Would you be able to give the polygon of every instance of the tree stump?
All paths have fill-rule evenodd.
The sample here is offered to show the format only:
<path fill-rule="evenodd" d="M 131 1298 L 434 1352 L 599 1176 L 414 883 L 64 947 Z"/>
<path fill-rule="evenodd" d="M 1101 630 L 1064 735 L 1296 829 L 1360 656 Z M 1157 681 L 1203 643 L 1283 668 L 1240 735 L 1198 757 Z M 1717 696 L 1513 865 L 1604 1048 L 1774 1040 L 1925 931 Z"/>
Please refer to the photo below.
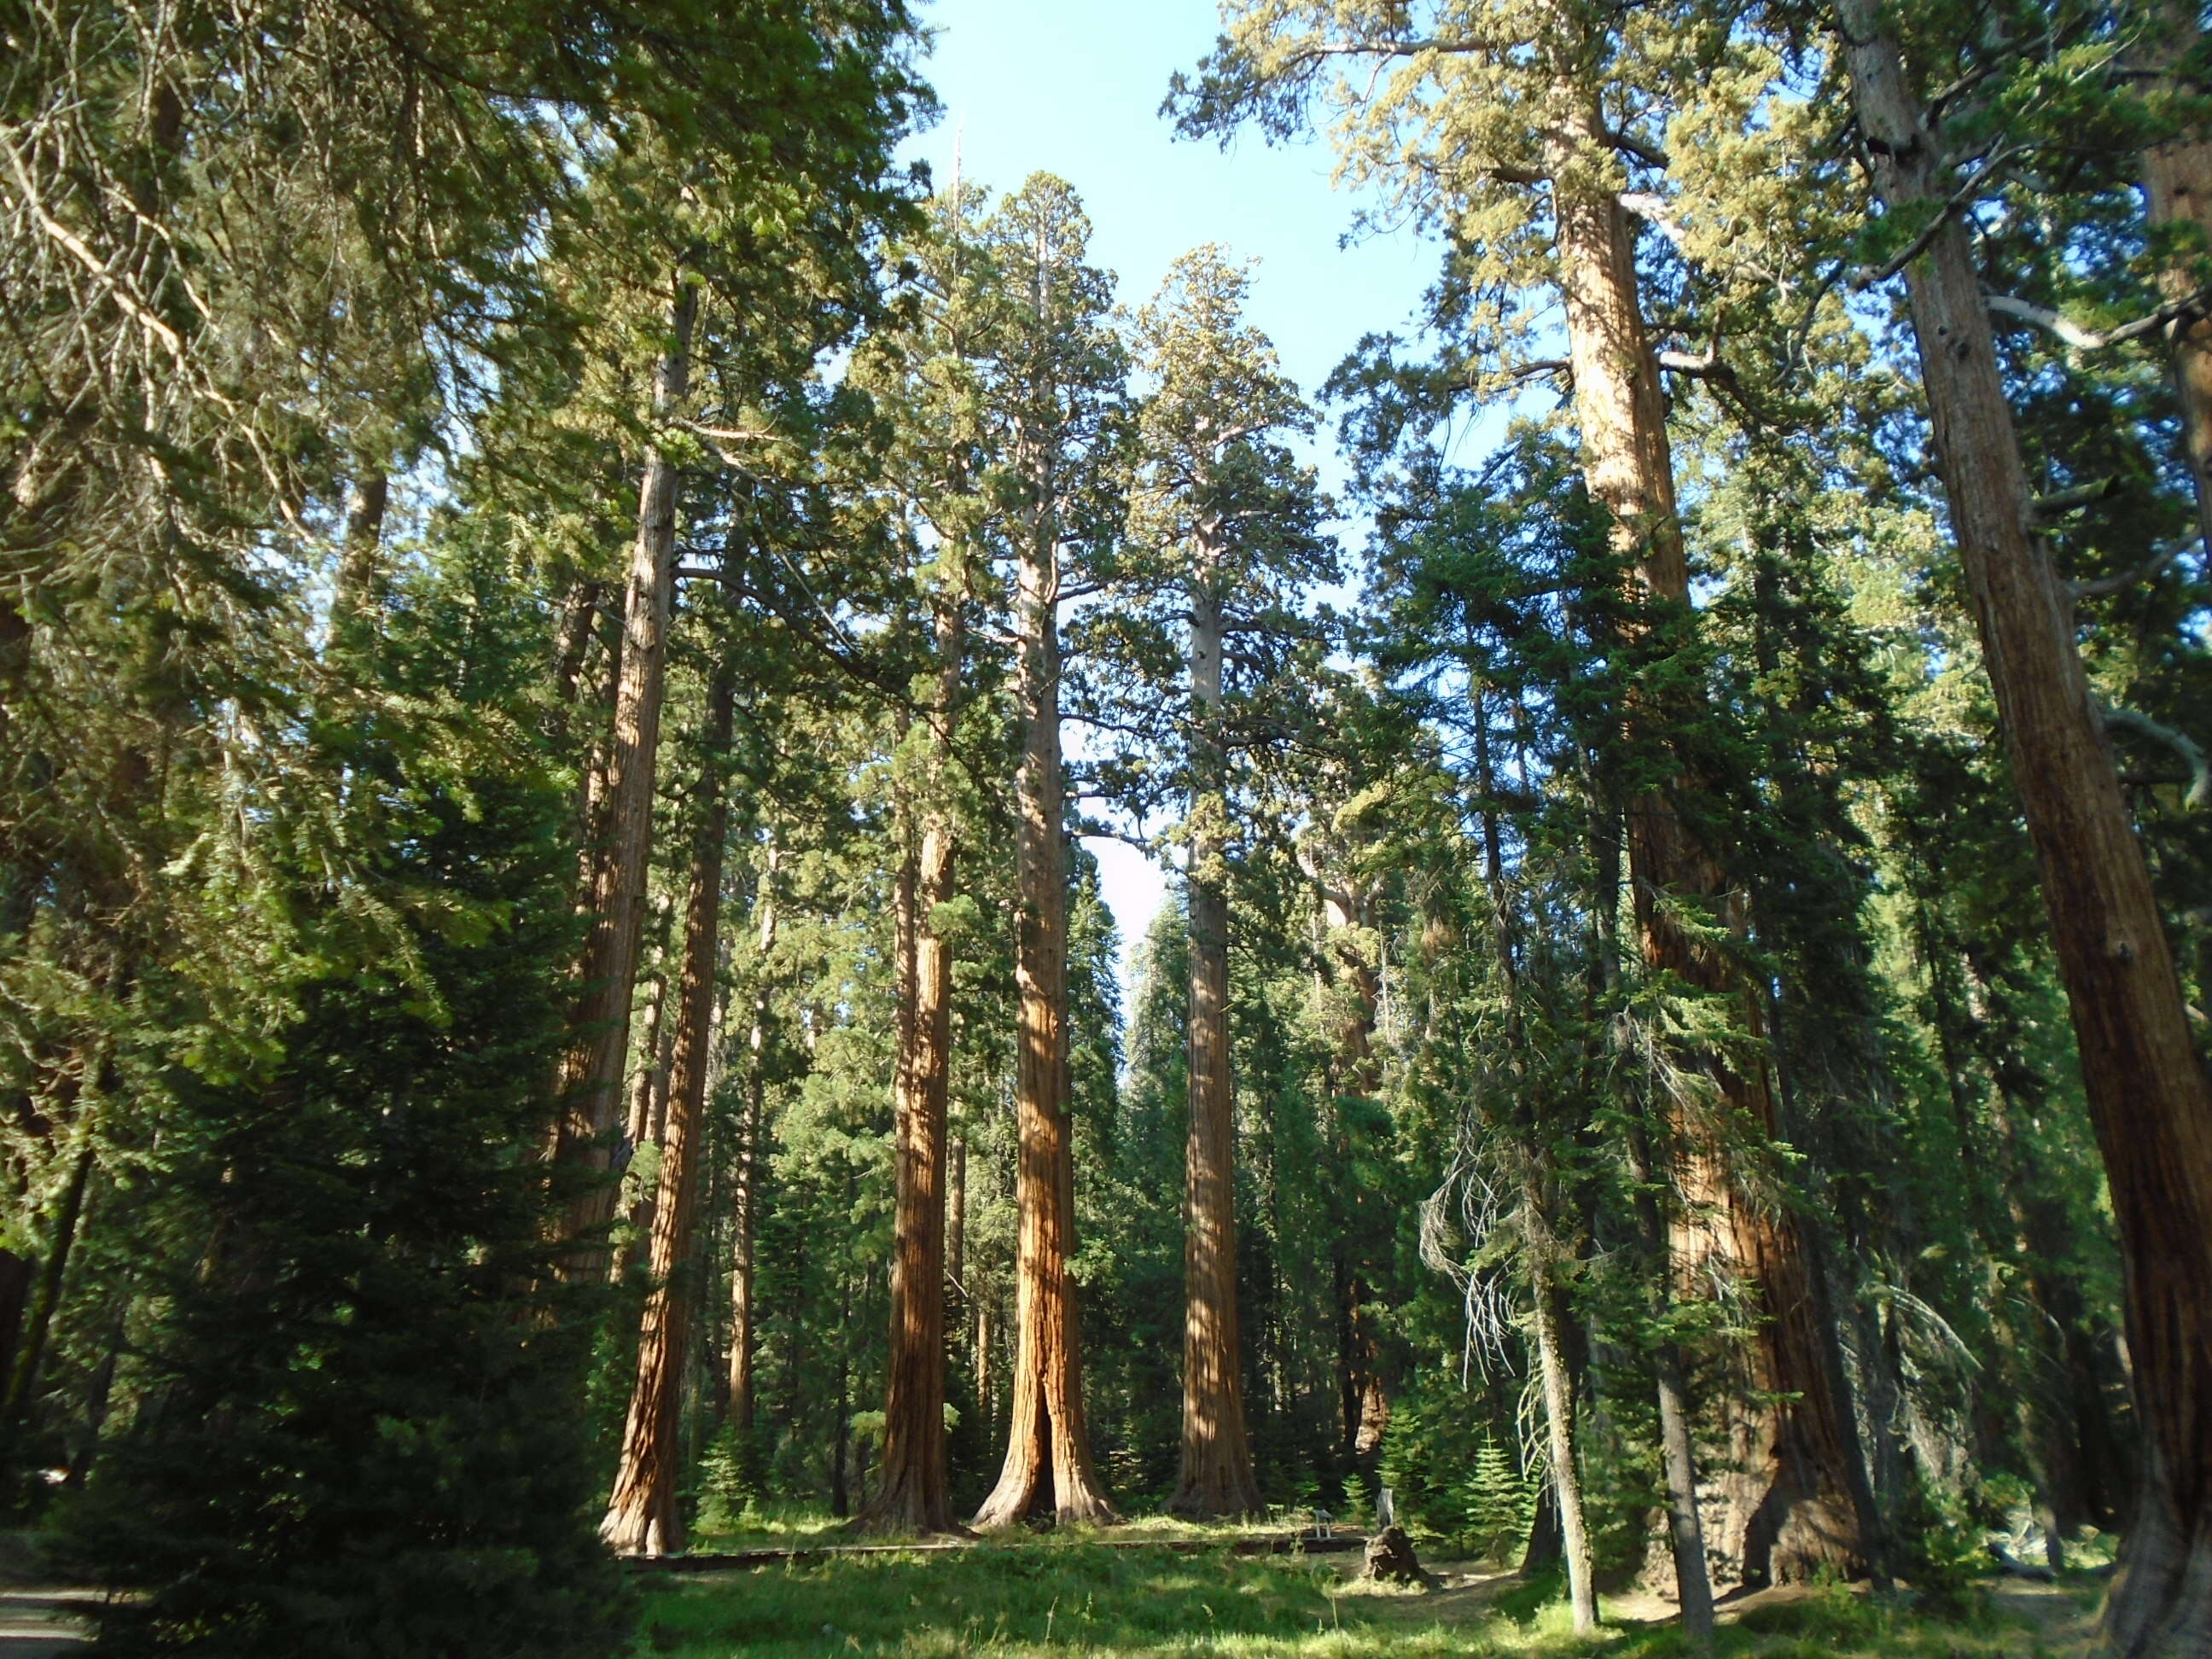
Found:
<path fill-rule="evenodd" d="M 1363 1577 L 1365 1580 L 1426 1584 L 1428 1577 L 1418 1560 L 1408 1535 L 1401 1527 L 1393 1524 L 1385 1528 L 1366 1541 Z"/>

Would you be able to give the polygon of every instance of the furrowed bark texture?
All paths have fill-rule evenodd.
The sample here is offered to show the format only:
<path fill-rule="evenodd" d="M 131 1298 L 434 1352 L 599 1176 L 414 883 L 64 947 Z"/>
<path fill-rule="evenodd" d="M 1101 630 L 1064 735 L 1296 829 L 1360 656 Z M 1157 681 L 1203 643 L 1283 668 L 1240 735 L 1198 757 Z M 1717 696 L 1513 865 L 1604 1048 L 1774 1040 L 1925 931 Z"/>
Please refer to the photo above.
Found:
<path fill-rule="evenodd" d="M 948 1532 L 956 1528 L 947 1490 L 945 1406 L 946 1146 L 951 1058 L 951 950 L 933 923 L 936 909 L 954 897 L 956 830 L 946 792 L 963 651 L 960 591 L 956 584 L 938 596 L 935 634 L 939 678 L 929 723 L 921 842 L 913 869 L 900 1024 L 902 1054 L 896 1083 L 896 1198 L 882 1485 L 861 1518 L 864 1525 L 884 1531 Z"/>
<path fill-rule="evenodd" d="M 1057 539 L 1042 530 L 1024 543 L 1020 574 L 1018 697 L 1024 721 L 1024 748 L 1018 780 L 1018 921 L 1016 968 L 1018 995 L 1016 1343 L 1009 1392 L 1010 1437 L 1000 1477 L 974 1519 L 979 1529 L 1010 1527 L 1040 1511 L 1065 1524 L 1117 1519 L 1095 1471 L 1083 1410 L 1074 1287 L 1066 1266 L 1073 1249 L 1073 1155 L 1067 1116 L 1066 955 L 1067 928 L 1057 623 Z"/>
<path fill-rule="evenodd" d="M 2070 606 L 2030 525 L 2030 494 L 1966 236 L 1952 219 L 1905 272 L 1937 453 L 2005 743 L 2035 854 L 2094 1123 L 2104 1158 L 2124 1263 L 2126 1324 L 2144 1452 L 2138 1511 L 2106 1613 L 2106 1638 L 2124 1656 L 2201 1654 L 2212 1641 L 2212 1089 L 2191 1038 L 2178 974 L 2075 641 Z M 1920 220 L 1942 210 L 1948 194 L 1940 155 L 1875 0 L 1843 0 L 1838 9 L 1857 117 L 1885 209 Z"/>
<path fill-rule="evenodd" d="M 612 735 L 605 772 L 605 838 L 596 849 L 589 907 L 592 921 L 578 973 L 581 988 L 569 1021 L 573 1037 L 556 1079 L 559 1113 L 556 1156 L 574 1176 L 592 1176 L 566 1206 L 562 1237 L 580 1246 L 565 1254 L 563 1273 L 581 1278 L 600 1268 L 600 1252 L 589 1239 L 611 1216 L 616 1192 L 604 1176 L 610 1163 L 607 1137 L 620 1108 L 623 1071 L 628 1051 L 632 990 L 640 947 L 665 671 L 665 641 L 672 607 L 678 470 L 655 446 L 645 454 L 637 526 L 626 592 L 624 629 Z M 669 318 L 670 346 L 656 369 L 652 411 L 657 422 L 669 419 L 687 393 L 696 291 L 689 282 L 680 282 Z"/>
<path fill-rule="evenodd" d="M 623 1555 L 675 1553 L 684 1547 L 678 1492 L 682 1473 L 679 1437 L 683 1370 L 688 1352 L 693 1288 L 683 1273 L 690 1253 L 704 1124 L 704 1100 L 714 1009 L 724 852 L 731 816 L 720 769 L 733 726 L 734 680 L 729 669 L 720 667 L 709 688 L 705 760 L 695 799 L 697 811 L 661 1170 L 650 1242 L 651 1284 L 641 1324 L 636 1372 L 613 1494 L 599 1531 L 611 1548 Z"/>
<path fill-rule="evenodd" d="M 946 1235 L 946 1293 L 949 1306 L 965 1298 L 965 1237 L 967 1146 L 964 1139 L 952 1139 L 948 1148 L 948 1186 Z"/>
<path fill-rule="evenodd" d="M 1227 805 L 1220 777 L 1224 758 L 1216 733 L 1223 684 L 1223 606 L 1218 593 L 1203 579 L 1194 598 L 1189 648 L 1194 775 L 1188 886 L 1189 978 L 1184 1369 L 1181 1460 L 1170 1512 L 1202 1518 L 1255 1513 L 1261 1507 L 1245 1422 L 1237 1299 L 1234 1103 L 1228 1028 L 1228 921 L 1224 864 Z"/>
<path fill-rule="evenodd" d="M 1725 1460 L 1707 1471 L 1705 1543 L 1717 1585 L 1804 1579 L 1826 1568 L 1856 1577 L 1868 1568 L 1861 1519 L 1850 1495 L 1847 1443 L 1822 1351 L 1823 1332 L 1803 1250 L 1790 1218 L 1742 1189 L 1715 1124 L 1686 1121 L 1680 1126 L 1689 1152 L 1680 1170 L 1689 1222 L 1676 1230 L 1674 1276 L 1685 1286 L 1717 1269 L 1755 1290 L 1765 1320 L 1743 1353 L 1743 1388 L 1724 1391 Z M 1585 477 L 1591 495 L 1612 514 L 1616 549 L 1633 562 L 1638 600 L 1662 611 L 1686 612 L 1690 594 L 1658 370 L 1638 306 L 1632 226 L 1617 200 L 1595 106 L 1579 102 L 1576 129 L 1553 144 L 1552 168 L 1557 242 Z M 1646 962 L 1701 990 L 1735 998 L 1748 1036 L 1760 1032 L 1759 1001 L 1733 963 L 1674 920 L 1671 903 L 1680 898 L 1727 912 L 1730 884 L 1711 850 L 1695 844 L 1681 820 L 1676 788 L 1641 787 L 1626 805 L 1633 902 Z M 1764 1064 L 1741 1070 L 1707 1054 L 1690 1058 L 1718 1086 L 1723 1121 L 1740 1115 L 1765 1137 L 1776 1133 L 1776 1103 Z M 1668 714 L 1639 693 L 1627 713 L 1632 733 L 1650 752 L 1664 750 Z"/>

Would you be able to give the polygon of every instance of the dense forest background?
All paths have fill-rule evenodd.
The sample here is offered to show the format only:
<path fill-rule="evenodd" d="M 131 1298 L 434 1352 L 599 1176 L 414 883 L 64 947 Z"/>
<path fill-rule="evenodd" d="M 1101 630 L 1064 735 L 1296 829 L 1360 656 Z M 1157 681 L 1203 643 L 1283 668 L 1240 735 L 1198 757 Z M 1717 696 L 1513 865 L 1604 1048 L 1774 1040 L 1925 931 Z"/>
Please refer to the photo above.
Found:
<path fill-rule="evenodd" d="M 1948 4 L 1230 0 L 1216 52 L 1161 91 L 1186 137 L 1325 131 L 1348 175 L 1438 251 L 1423 317 L 1386 319 L 1322 387 L 1293 386 L 1246 314 L 1253 270 L 1207 245 L 1142 295 L 1091 264 L 1079 180 L 931 179 L 894 157 L 933 111 L 921 26 L 899 0 L 23 1 L 0 28 L 0 1459 L 7 1503 L 74 1562 L 145 1590 L 106 1619 L 117 1651 L 609 1653 L 628 1616 L 612 1562 L 816 1507 L 880 1531 L 1374 1508 L 1466 1548 L 1559 1570 L 1582 1624 L 1607 1576 L 1662 1587 L 1696 1632 L 1717 1591 L 1821 1574 L 1945 1585 L 2007 1547 L 2059 1568 L 2123 1549 L 2106 1638 L 2125 1654 L 2198 1653 L 2212 1628 L 2212 59 L 2185 0 Z M 1176 872 L 1125 1000 L 1089 839 L 1131 840 Z M 1349 483 L 1331 499 L 1310 459 L 1334 441 Z"/>

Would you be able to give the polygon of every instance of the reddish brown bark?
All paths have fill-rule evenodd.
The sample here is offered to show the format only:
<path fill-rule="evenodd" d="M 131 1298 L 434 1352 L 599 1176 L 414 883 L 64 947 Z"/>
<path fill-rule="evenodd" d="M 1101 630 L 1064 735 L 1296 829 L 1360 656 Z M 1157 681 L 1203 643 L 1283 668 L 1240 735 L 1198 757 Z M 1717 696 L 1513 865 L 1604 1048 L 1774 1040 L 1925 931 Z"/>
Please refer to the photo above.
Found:
<path fill-rule="evenodd" d="M 946 1281 L 948 1303 L 966 1300 L 965 1267 L 966 1174 L 967 1148 L 964 1139 L 952 1139 L 949 1149 L 946 1239 Z"/>
<path fill-rule="evenodd" d="M 1075 1289 L 1066 1265 L 1073 1250 L 1073 1155 L 1067 1115 L 1066 1000 L 1067 898 L 1060 705 L 1057 538 L 1049 524 L 1041 524 L 1024 545 L 1019 580 L 1020 650 L 1016 693 L 1024 726 L 1024 751 L 1017 784 L 1018 908 L 1015 963 L 1018 992 L 1016 1349 L 1011 1379 L 1009 1441 L 1000 1477 L 974 1519 L 981 1529 L 1010 1527 L 1040 1511 L 1063 1523 L 1109 1522 L 1116 1518 L 1095 1470 L 1083 1410 Z"/>
<path fill-rule="evenodd" d="M 2191 1033 L 2173 958 L 2075 643 L 2070 605 L 2031 525 L 2031 497 L 1966 234 L 1955 219 L 1944 218 L 1905 273 L 1939 464 L 2008 758 L 2034 849 L 2090 1109 L 2105 1163 L 2124 1260 L 2126 1323 L 2145 1457 L 2138 1511 L 2106 1616 L 2106 1639 L 2127 1656 L 2201 1653 L 2212 1636 L 2212 1089 Z M 1886 209 L 1917 216 L 1948 211 L 1946 171 L 1875 0 L 1841 0 L 1838 9 L 1858 122 Z"/>
<path fill-rule="evenodd" d="M 570 1018 L 572 1042 L 557 1075 L 557 1156 L 572 1176 L 589 1176 L 566 1206 L 562 1237 L 585 1242 L 611 1218 L 617 1194 L 605 1177 L 628 1048 L 632 990 L 641 941 L 665 670 L 665 641 L 672 607 L 678 471 L 655 444 L 646 450 L 625 605 L 625 620 L 614 720 L 604 781 L 605 834 L 594 851 L 589 906 L 592 924 L 579 969 L 580 994 Z M 669 313 L 669 345 L 656 370 L 652 412 L 658 422 L 671 418 L 687 393 L 696 291 L 689 280 L 680 280 Z M 600 1265 L 599 1251 L 587 1245 L 566 1253 L 562 1270 L 569 1276 L 587 1275 Z"/>
<path fill-rule="evenodd" d="M 680 1382 L 688 1349 L 693 1291 L 682 1273 L 690 1251 L 715 997 L 723 864 L 731 816 L 720 771 L 733 725 L 734 679 L 728 667 L 720 667 L 709 689 L 706 757 L 695 799 L 696 823 L 662 1165 L 647 1263 L 652 1280 L 641 1324 L 635 1380 L 626 1419 L 620 1465 L 601 1534 L 618 1554 L 655 1555 L 681 1551 L 684 1536 L 678 1504 Z"/>
<path fill-rule="evenodd" d="M 1234 1099 L 1228 1027 L 1228 915 L 1224 868 L 1227 805 L 1221 777 L 1224 754 L 1216 733 L 1223 684 L 1222 600 L 1202 576 L 1193 601 L 1189 644 L 1194 778 L 1187 890 L 1189 972 L 1183 1407 L 1179 1474 L 1169 1510 L 1202 1519 L 1257 1512 L 1262 1504 L 1249 1449 L 1243 1402 L 1237 1291 Z"/>
<path fill-rule="evenodd" d="M 954 896 L 955 828 L 947 791 L 964 646 L 961 585 L 954 581 L 938 596 L 936 621 L 937 686 L 926 733 L 920 848 L 902 878 L 904 941 L 899 1016 L 901 1058 L 896 1085 L 896 1192 L 882 1486 L 861 1517 L 864 1526 L 887 1531 L 945 1532 L 955 1528 L 946 1484 L 945 1164 L 951 1056 L 951 950 L 934 922 L 937 910 Z"/>
<path fill-rule="evenodd" d="M 1745 1189 L 1725 1145 L 1731 1122 L 1771 1139 L 1777 1129 L 1776 1102 L 1764 1061 L 1740 1066 L 1703 1053 L 1687 1057 L 1717 1086 L 1720 1112 L 1683 1115 L 1685 1224 L 1674 1239 L 1676 1282 L 1686 1285 L 1719 1270 L 1755 1291 L 1765 1320 L 1743 1352 L 1741 1385 L 1715 1403 L 1726 1414 L 1727 1461 L 1710 1474 L 1706 1542 L 1718 1582 L 1806 1579 L 1823 1569 L 1864 1572 L 1868 1553 L 1848 1472 L 1849 1447 L 1822 1347 L 1824 1339 L 1802 1244 L 1788 1214 Z M 1551 144 L 1552 191 L 1583 471 L 1590 495 L 1610 513 L 1615 550 L 1632 562 L 1634 598 L 1648 616 L 1628 629 L 1627 644 L 1651 650 L 1668 617 L 1687 623 L 1689 586 L 1658 368 L 1639 309 L 1631 224 L 1620 202 L 1595 106 L 1569 92 L 1580 112 Z M 1644 956 L 1650 968 L 1734 1000 L 1744 1033 L 1756 1042 L 1762 1028 L 1758 997 L 1732 959 L 1681 925 L 1675 908 L 1684 902 L 1735 923 L 1733 891 L 1714 848 L 1698 846 L 1682 823 L 1680 793 L 1696 784 L 1687 778 L 1668 788 L 1646 788 L 1627 804 L 1629 867 Z M 1634 693 L 1628 715 L 1631 744 L 1662 752 L 1681 710 Z"/>

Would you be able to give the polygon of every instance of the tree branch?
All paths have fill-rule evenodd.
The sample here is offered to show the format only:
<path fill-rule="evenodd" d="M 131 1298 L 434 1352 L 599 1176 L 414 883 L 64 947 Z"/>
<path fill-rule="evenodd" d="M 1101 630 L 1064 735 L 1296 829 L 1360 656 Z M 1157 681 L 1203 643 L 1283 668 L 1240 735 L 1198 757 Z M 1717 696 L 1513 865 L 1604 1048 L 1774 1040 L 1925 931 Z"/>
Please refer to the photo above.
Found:
<path fill-rule="evenodd" d="M 2037 523 L 2110 498 L 2119 492 L 2121 480 L 2115 475 L 2088 484 L 2033 498 L 2031 503 L 2031 516 Z"/>
<path fill-rule="evenodd" d="M 2202 311 L 2212 298 L 2212 287 L 2206 286 L 2127 323 L 2101 331 L 2087 329 L 2071 321 L 2055 310 L 2008 295 L 1985 295 L 1985 304 L 1991 312 L 2030 324 L 2054 335 L 2069 347 L 2081 350 L 2099 350 L 2159 331 L 2171 322 Z"/>
<path fill-rule="evenodd" d="M 2103 712 L 2103 723 L 2108 731 L 2127 730 L 2166 745 L 2183 760 L 2190 769 L 2191 787 L 2185 799 L 2185 806 L 2191 810 L 2200 810 L 2212 803 L 2212 765 L 2201 747 L 2185 734 L 2155 721 L 2137 711 L 2108 707 Z"/>
<path fill-rule="evenodd" d="M 1924 252 L 1952 217 L 1978 195 L 1991 176 L 2021 152 L 2018 146 L 2006 146 L 1992 151 L 1944 203 L 1941 210 L 1905 249 L 1879 267 L 1853 273 L 1851 288 L 1862 290 L 1895 276 Z"/>
<path fill-rule="evenodd" d="M 1657 170 L 1666 171 L 1672 164 L 1665 152 L 1650 145 L 1621 130 L 1607 127 L 1602 131 L 1606 142 L 1613 148 Z"/>
<path fill-rule="evenodd" d="M 2151 558 L 2135 567 L 2102 578 L 2068 583 L 2069 597 L 2075 599 L 2107 595 L 2154 578 L 2187 548 L 2190 538 L 2182 538 L 2158 550 Z"/>

